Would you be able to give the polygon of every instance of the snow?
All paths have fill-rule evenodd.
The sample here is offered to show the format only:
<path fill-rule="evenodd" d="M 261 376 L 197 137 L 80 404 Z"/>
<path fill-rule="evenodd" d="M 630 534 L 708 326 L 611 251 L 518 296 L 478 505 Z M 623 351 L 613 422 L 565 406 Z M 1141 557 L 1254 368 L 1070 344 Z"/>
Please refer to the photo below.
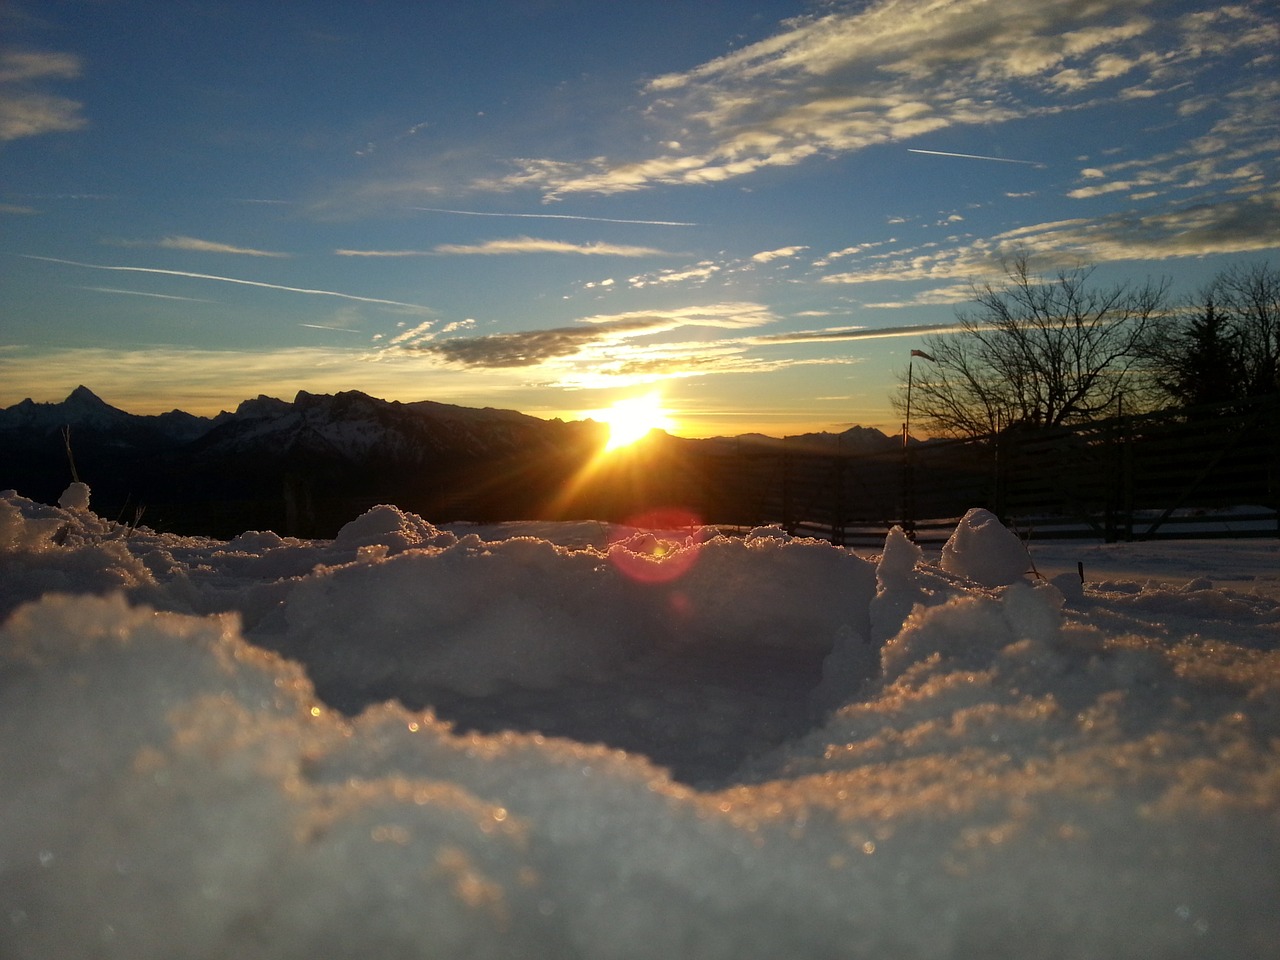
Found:
<path fill-rule="evenodd" d="M 695 523 L 640 530 L 585 523 L 438 527 L 389 506 L 376 507 L 325 542 L 251 531 L 226 542 L 111 524 L 90 512 L 87 486 L 48 506 L 0 493 L 0 955 L 7 957 L 1047 957 L 1264 957 L 1280 943 L 1280 565 L 1275 541 L 1023 545 L 988 514 L 970 511 L 937 559 L 894 530 L 881 551 L 863 555 L 766 527 L 732 539 Z"/>

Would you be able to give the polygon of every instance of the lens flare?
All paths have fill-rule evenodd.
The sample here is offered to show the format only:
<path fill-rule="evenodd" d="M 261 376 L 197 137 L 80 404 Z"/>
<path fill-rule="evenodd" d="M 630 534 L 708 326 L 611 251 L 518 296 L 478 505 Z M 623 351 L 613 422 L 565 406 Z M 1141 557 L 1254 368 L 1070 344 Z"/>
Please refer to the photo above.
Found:
<path fill-rule="evenodd" d="M 699 554 L 698 546 L 704 538 L 705 529 L 696 514 L 680 509 L 664 509 L 651 512 L 629 519 L 617 533 L 610 538 L 608 556 L 617 569 L 627 577 L 640 583 L 653 584 L 669 583 L 680 578 L 691 569 Z"/>

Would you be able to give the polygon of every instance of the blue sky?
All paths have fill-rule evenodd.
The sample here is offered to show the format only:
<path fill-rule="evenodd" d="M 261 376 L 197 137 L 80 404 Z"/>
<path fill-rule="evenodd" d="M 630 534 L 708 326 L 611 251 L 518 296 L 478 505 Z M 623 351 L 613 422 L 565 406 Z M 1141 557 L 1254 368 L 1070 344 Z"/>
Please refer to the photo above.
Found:
<path fill-rule="evenodd" d="M 80 382 L 132 412 L 228 410 L 245 397 L 357 389 L 393 400 L 429 399 L 570 418 L 658 388 L 685 436 L 842 429 L 854 423 L 898 429 L 887 399 L 923 329 L 949 323 L 974 283 L 999 275 L 1001 256 L 1024 250 L 1042 270 L 1093 262 L 1099 282 L 1165 277 L 1189 293 L 1227 264 L 1273 259 L 1280 244 L 1280 31 L 1272 4 L 1118 0 L 886 0 L 854 3 L 697 0 L 295 3 L 16 0 L 0 7 L 0 400 L 58 400 Z"/>

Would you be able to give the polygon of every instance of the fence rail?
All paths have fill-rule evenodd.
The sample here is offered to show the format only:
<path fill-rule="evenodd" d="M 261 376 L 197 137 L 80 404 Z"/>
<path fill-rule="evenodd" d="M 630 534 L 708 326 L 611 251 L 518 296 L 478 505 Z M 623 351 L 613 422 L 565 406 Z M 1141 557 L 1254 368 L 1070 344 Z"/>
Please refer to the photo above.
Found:
<path fill-rule="evenodd" d="M 710 498 L 706 514 L 719 522 L 740 524 L 779 523 L 795 533 L 820 536 L 841 544 L 882 542 L 887 529 L 899 524 L 925 542 L 945 537 L 968 507 L 986 506 L 1028 538 L 1090 537 L 1109 541 L 1171 538 L 1280 536 L 1280 397 L 1249 402 L 1113 418 L 1085 425 L 1047 429 L 1018 429 L 971 439 L 913 444 L 905 449 L 867 454 L 742 448 L 708 466 Z"/>

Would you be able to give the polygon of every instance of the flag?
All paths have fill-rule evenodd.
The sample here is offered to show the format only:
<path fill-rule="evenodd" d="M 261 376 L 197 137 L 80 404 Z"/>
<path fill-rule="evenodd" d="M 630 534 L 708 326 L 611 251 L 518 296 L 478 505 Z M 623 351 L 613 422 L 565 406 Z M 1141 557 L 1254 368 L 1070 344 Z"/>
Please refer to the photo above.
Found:
<path fill-rule="evenodd" d="M 910 353 L 911 357 L 919 357 L 937 363 L 936 358 L 925 352 L 917 349 L 912 349 Z"/>

